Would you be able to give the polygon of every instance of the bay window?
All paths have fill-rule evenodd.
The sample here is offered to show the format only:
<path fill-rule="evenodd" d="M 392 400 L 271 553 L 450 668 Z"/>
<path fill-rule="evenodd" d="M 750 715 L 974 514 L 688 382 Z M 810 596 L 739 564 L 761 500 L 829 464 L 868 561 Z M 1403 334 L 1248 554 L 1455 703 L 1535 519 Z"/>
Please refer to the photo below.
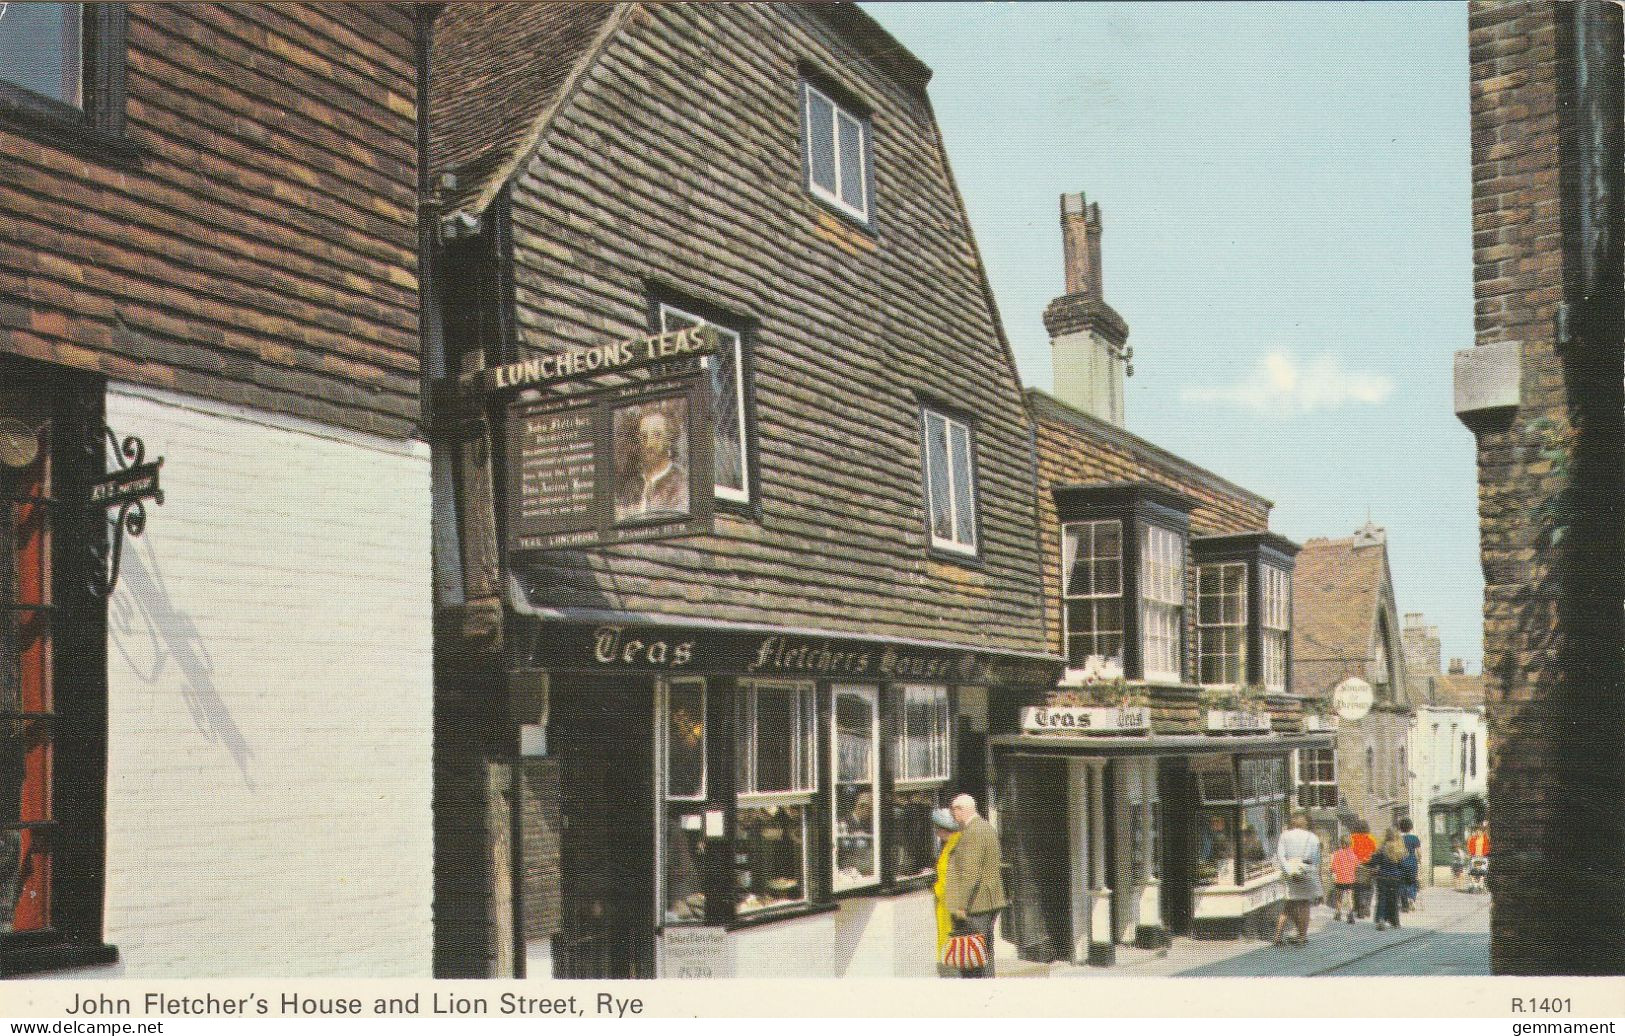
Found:
<path fill-rule="evenodd" d="M 1300 749 L 1296 754 L 1298 768 L 1297 781 L 1297 799 L 1299 806 L 1306 808 L 1335 808 L 1338 804 L 1338 796 L 1334 748 L 1328 748 Z"/>
<path fill-rule="evenodd" d="M 1198 680 L 1202 685 L 1219 687 L 1258 686 L 1274 693 L 1285 693 L 1290 686 L 1291 576 L 1298 545 L 1270 531 L 1196 537 L 1191 542 L 1197 573 L 1197 646 Z"/>
<path fill-rule="evenodd" d="M 1274 866 L 1273 859 L 1280 833 L 1284 830 L 1288 774 L 1285 756 L 1234 757 L 1203 759 L 1192 767 L 1197 793 L 1194 840 L 1197 857 L 1195 882 L 1198 886 L 1243 884 L 1266 875 Z"/>
<path fill-rule="evenodd" d="M 1086 669 L 1092 658 L 1123 677 L 1177 683 L 1184 678 L 1186 568 L 1189 498 L 1145 482 L 1057 488 L 1054 493 L 1061 525 L 1061 614 L 1068 669 Z"/>

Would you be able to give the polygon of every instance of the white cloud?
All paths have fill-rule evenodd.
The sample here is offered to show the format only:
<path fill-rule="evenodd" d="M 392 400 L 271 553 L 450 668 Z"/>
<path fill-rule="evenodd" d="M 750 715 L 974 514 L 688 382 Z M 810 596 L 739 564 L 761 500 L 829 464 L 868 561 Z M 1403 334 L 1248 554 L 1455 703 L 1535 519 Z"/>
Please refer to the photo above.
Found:
<path fill-rule="evenodd" d="M 1291 352 L 1279 350 L 1266 355 L 1250 375 L 1228 385 L 1193 386 L 1182 389 L 1181 398 L 1187 402 L 1229 404 L 1259 411 L 1306 413 L 1363 404 L 1381 404 L 1391 395 L 1394 385 L 1388 377 L 1347 370 L 1336 356 L 1323 353 L 1302 364 Z"/>

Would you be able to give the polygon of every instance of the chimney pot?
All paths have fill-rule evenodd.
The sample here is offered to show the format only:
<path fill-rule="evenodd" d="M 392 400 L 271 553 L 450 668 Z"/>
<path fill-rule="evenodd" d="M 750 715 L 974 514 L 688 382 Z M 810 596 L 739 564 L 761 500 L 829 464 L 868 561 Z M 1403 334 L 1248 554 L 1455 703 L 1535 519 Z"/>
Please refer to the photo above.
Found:
<path fill-rule="evenodd" d="M 1066 293 L 1083 295 L 1098 302 L 1103 300 L 1103 280 L 1101 266 L 1101 219 L 1098 203 L 1089 203 L 1082 192 L 1061 194 L 1061 215 Z"/>
<path fill-rule="evenodd" d="M 1449 664 L 1448 672 L 1452 675 L 1465 675 L 1464 661 L 1460 658 L 1451 658 Z"/>

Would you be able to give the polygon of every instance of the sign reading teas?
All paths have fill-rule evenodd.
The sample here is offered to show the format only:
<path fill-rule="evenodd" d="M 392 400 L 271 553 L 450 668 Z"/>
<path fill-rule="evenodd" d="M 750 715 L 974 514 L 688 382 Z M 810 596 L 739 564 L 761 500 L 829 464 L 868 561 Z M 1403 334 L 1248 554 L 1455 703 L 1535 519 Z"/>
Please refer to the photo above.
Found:
<path fill-rule="evenodd" d="M 1092 707 L 1053 706 L 1024 708 L 1022 716 L 1023 732 L 1042 734 L 1148 733 L 1150 729 L 1150 708 L 1145 706 L 1129 707 Z"/>

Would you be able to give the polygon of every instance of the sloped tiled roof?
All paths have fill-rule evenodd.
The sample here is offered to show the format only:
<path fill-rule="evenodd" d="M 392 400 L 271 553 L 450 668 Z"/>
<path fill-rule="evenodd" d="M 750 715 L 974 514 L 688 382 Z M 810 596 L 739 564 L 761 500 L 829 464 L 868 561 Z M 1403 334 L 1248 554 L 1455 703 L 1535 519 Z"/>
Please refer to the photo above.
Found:
<path fill-rule="evenodd" d="M 550 115 L 625 5 L 610 3 L 502 3 L 449 2 L 436 20 L 432 44 L 430 100 L 430 181 L 437 186 L 443 173 L 456 174 L 457 186 L 443 193 L 444 210 L 483 210 L 517 164 L 527 157 Z"/>
<path fill-rule="evenodd" d="M 1381 542 L 1362 544 L 1357 537 L 1335 539 L 1313 538 L 1306 541 L 1297 557 L 1293 578 L 1293 662 L 1295 691 L 1313 695 L 1325 694 L 1346 676 L 1364 676 L 1371 654 L 1385 574 L 1385 547 Z M 1390 660 L 1396 672 L 1402 663 L 1397 657 Z"/>
<path fill-rule="evenodd" d="M 1485 688 L 1482 674 L 1442 674 L 1431 677 L 1433 685 L 1432 704 L 1440 706 L 1471 709 L 1485 705 Z"/>

